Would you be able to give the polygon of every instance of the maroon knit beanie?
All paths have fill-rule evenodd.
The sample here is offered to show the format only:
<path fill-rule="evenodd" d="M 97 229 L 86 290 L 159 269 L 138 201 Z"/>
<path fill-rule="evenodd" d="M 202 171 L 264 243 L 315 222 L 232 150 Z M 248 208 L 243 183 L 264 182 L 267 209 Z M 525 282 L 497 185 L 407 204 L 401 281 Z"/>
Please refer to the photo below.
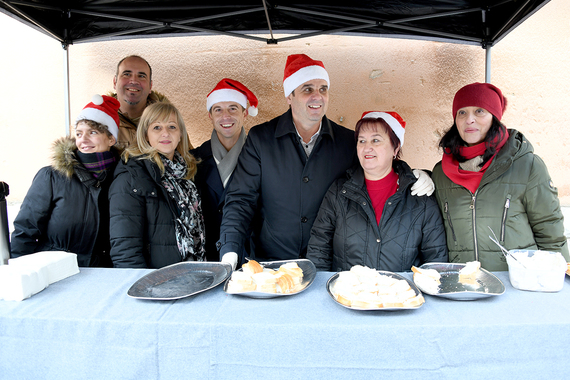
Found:
<path fill-rule="evenodd" d="M 480 107 L 485 109 L 500 120 L 506 108 L 506 99 L 503 95 L 500 89 L 493 85 L 488 83 L 472 83 L 461 88 L 455 95 L 453 103 L 453 118 L 456 118 L 458 110 L 465 107 Z"/>

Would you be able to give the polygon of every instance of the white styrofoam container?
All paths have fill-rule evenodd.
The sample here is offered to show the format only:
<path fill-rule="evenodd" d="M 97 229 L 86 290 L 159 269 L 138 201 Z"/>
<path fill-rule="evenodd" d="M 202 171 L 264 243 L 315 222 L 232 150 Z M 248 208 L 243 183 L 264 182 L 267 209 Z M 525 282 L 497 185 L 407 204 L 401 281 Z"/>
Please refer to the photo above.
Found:
<path fill-rule="evenodd" d="M 567 265 L 566 261 L 559 252 L 554 252 L 531 250 L 511 250 L 507 258 L 507 262 L 509 269 L 509 276 L 512 286 L 518 289 L 523 290 L 549 292 L 559 292 L 563 287 Z"/>

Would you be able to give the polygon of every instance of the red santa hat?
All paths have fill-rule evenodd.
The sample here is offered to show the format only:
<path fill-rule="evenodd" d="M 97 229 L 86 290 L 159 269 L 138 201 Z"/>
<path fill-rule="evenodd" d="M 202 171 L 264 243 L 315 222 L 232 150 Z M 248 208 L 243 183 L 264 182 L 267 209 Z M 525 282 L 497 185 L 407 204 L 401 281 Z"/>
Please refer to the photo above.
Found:
<path fill-rule="evenodd" d="M 325 80 L 330 88 L 330 82 L 329 77 L 324 65 L 321 61 L 314 60 L 304 54 L 295 54 L 288 56 L 284 72 L 283 88 L 284 88 L 285 97 L 289 96 L 298 86 L 310 80 L 319 79 Z"/>
<path fill-rule="evenodd" d="M 406 123 L 397 112 L 368 111 L 363 113 L 361 119 L 370 118 L 376 119 L 379 118 L 383 119 L 390 127 L 400 141 L 400 146 L 403 146 L 404 142 L 405 127 Z"/>
<path fill-rule="evenodd" d="M 76 119 L 76 124 L 83 120 L 91 120 L 106 126 L 110 133 L 118 140 L 118 134 L 120 122 L 118 112 L 121 103 L 113 97 L 97 94 L 92 97 L 92 101 L 84 107 Z"/>
<path fill-rule="evenodd" d="M 258 113 L 258 99 L 246 86 L 239 82 L 228 78 L 223 78 L 207 96 L 207 110 L 209 112 L 213 105 L 220 102 L 231 101 L 236 102 L 249 111 L 248 114 L 255 117 Z"/>

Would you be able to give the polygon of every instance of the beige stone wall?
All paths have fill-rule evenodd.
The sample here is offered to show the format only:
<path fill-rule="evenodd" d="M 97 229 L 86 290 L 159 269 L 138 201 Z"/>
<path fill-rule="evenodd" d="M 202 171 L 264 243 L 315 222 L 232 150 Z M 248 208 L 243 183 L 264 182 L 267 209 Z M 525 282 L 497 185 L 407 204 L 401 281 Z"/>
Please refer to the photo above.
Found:
<path fill-rule="evenodd" d="M 437 146 L 440 134 L 452 124 L 451 103 L 457 89 L 471 82 L 484 81 L 485 53 L 482 47 L 424 41 L 367 37 L 323 36 L 270 45 L 255 41 L 217 36 L 126 40 L 74 45 L 70 47 L 71 115 L 73 119 L 94 93 L 106 93 L 112 90 L 112 80 L 118 60 L 129 54 L 139 54 L 148 60 L 153 68 L 154 89 L 164 93 L 182 111 L 190 133 L 191 142 L 196 146 L 209 138 L 211 127 L 205 108 L 207 94 L 222 77 L 229 77 L 242 81 L 260 98 L 259 116 L 247 118 L 247 128 L 283 113 L 287 108 L 282 89 L 283 68 L 288 54 L 305 53 L 324 62 L 331 78 L 331 98 L 328 115 L 334 121 L 352 129 L 364 110 L 394 110 L 401 114 L 407 123 L 403 158 L 413 167 L 431 169 L 441 156 Z M 570 205 L 570 179 L 567 174 L 570 163 L 565 147 L 570 144 L 570 131 L 567 125 L 566 109 L 569 102 L 570 21 L 570 3 L 563 0 L 553 0 L 492 48 L 492 82 L 503 90 L 510 103 L 503 120 L 508 127 L 519 129 L 527 136 L 548 166 L 552 177 L 560 192 L 562 203 Z M 49 164 L 49 143 L 65 133 L 63 114 L 63 51 L 57 42 L 0 14 L 0 29 L 3 52 L 10 52 L 0 64 L 5 86 L 1 96 L 2 111 L 0 115 L 0 179 L 10 184 L 12 191 L 9 200 L 13 202 L 23 199 L 34 175 L 40 167 Z M 7 38 L 22 34 L 21 39 Z"/>

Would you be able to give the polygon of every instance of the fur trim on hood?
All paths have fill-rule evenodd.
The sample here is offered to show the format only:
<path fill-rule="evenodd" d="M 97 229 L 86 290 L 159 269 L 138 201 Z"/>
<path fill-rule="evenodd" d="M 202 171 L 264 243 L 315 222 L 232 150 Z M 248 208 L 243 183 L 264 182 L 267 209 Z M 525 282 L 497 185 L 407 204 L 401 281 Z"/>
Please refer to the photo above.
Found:
<path fill-rule="evenodd" d="M 82 166 L 81 162 L 77 159 L 76 153 L 78 149 L 76 145 L 76 141 L 74 137 L 67 136 L 54 141 L 53 145 L 52 166 L 54 170 L 69 178 L 71 178 L 75 172 L 75 168 Z M 122 150 L 112 145 L 111 150 L 115 152 L 118 159 L 121 156 Z"/>
<path fill-rule="evenodd" d="M 75 139 L 68 136 L 57 140 L 53 144 L 52 167 L 57 171 L 69 178 L 71 178 L 75 171 L 75 167 L 82 164 L 77 159 L 75 153 L 78 149 L 75 143 Z"/>

